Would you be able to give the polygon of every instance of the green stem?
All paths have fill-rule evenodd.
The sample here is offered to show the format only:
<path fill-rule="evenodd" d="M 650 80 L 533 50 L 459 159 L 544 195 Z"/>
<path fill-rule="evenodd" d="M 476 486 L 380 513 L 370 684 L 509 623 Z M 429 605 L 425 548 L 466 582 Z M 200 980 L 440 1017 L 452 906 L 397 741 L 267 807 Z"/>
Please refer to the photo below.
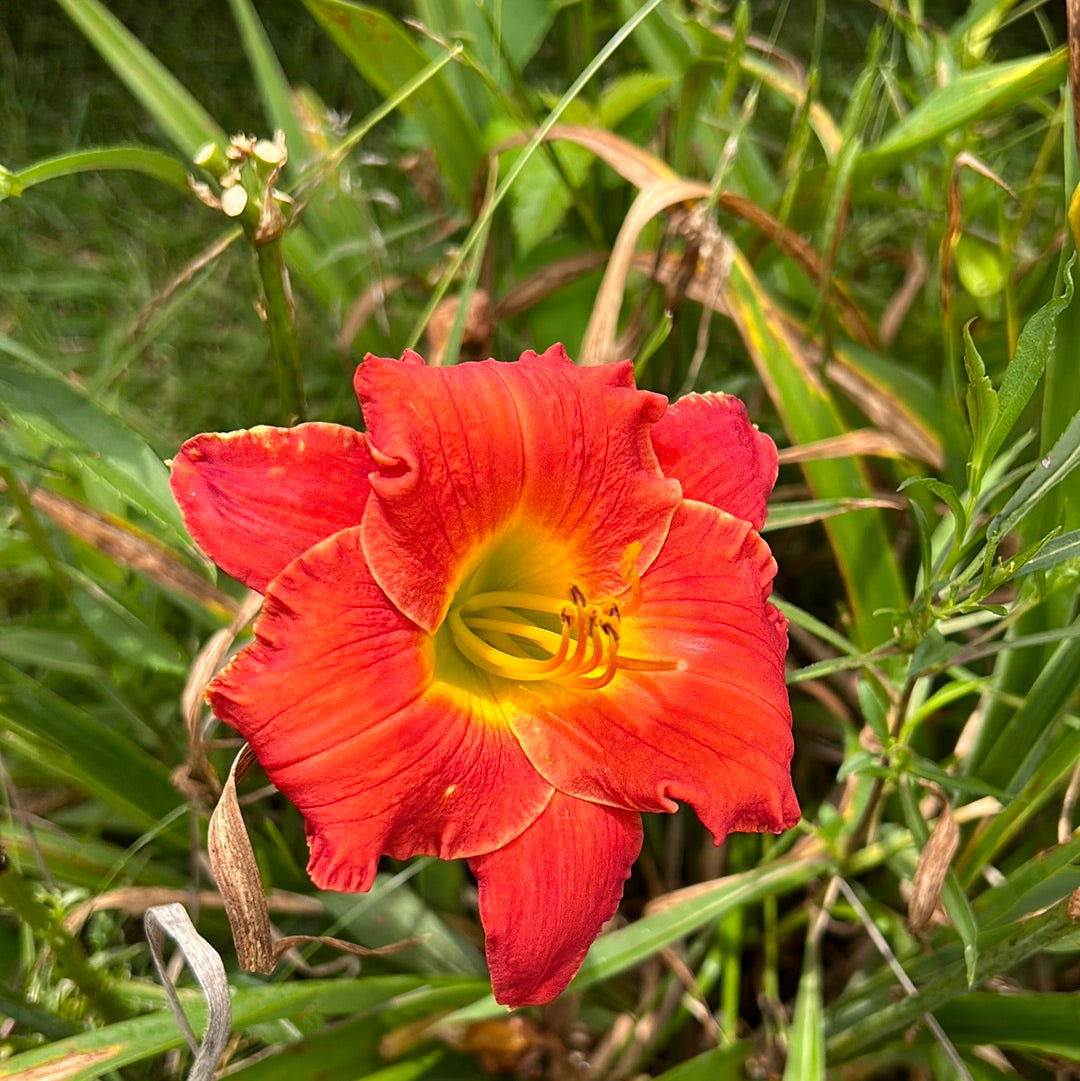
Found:
<path fill-rule="evenodd" d="M 298 343 L 295 328 L 293 304 L 283 256 L 282 240 L 279 236 L 256 246 L 259 274 L 262 287 L 265 317 L 275 378 L 279 395 L 282 419 L 287 424 L 303 421 L 306 414 Z"/>

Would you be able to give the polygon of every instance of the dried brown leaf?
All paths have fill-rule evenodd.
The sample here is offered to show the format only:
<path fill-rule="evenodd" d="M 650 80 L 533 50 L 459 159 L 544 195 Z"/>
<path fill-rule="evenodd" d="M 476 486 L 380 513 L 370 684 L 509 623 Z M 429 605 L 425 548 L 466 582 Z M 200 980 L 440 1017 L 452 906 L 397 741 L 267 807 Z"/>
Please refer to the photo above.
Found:
<path fill-rule="evenodd" d="M 91 898 L 77 906 L 64 916 L 64 926 L 73 935 L 77 935 L 91 914 L 98 911 L 118 911 L 133 917 L 141 916 L 151 907 L 172 903 L 178 903 L 213 909 L 223 908 L 224 902 L 221 894 L 214 890 L 193 890 L 164 887 L 120 887 Z M 326 911 L 316 898 L 281 890 L 271 890 L 267 897 L 268 910 L 282 915 L 312 917 L 323 915 Z"/>
<path fill-rule="evenodd" d="M 215 587 L 154 538 L 121 519 L 104 513 L 42 488 L 36 488 L 26 493 L 32 506 L 66 532 L 90 545 L 122 566 L 144 574 L 157 583 L 194 599 L 212 611 L 232 615 L 238 608 L 237 602 L 227 594 Z M 4 482 L 0 479 L 0 491 L 5 490 Z"/>
<path fill-rule="evenodd" d="M 917 932 L 927 925 L 939 903 L 945 878 L 957 849 L 960 838 L 959 828 L 946 801 L 941 810 L 937 822 L 921 852 L 913 878 L 913 889 L 908 908 L 908 927 Z"/>
<path fill-rule="evenodd" d="M 414 937 L 382 947 L 370 948 L 328 936 L 292 935 L 275 939 L 270 925 L 268 904 L 239 804 L 236 785 L 256 758 L 246 744 L 234 761 L 210 821 L 208 833 L 208 853 L 213 875 L 218 887 L 234 939 L 238 962 L 244 970 L 265 975 L 271 974 L 284 953 L 300 945 L 312 944 L 325 945 L 355 956 L 379 956 L 405 949 L 417 943 L 421 938 Z"/>
<path fill-rule="evenodd" d="M 432 314 L 425 329 L 427 362 L 432 365 L 441 365 L 450 360 L 482 360 L 490 356 L 494 334 L 494 325 L 489 294 L 484 289 L 476 289 L 469 295 L 463 323 L 459 349 L 459 358 L 448 358 L 444 356 L 457 316 L 460 300 L 456 297 L 450 297 L 441 302 Z"/>
<path fill-rule="evenodd" d="M 825 377 L 856 404 L 876 427 L 891 437 L 900 453 L 927 463 L 940 470 L 944 468 L 944 449 L 941 439 L 920 425 L 900 398 L 871 382 L 853 367 L 834 359 L 825 364 Z"/>
<path fill-rule="evenodd" d="M 779 464 L 789 464 L 809 461 L 828 460 L 845 457 L 871 456 L 896 458 L 905 456 L 910 452 L 905 444 L 889 433 L 873 429 L 859 429 L 841 435 L 781 449 L 778 453 Z M 904 505 L 902 499 L 898 505 Z"/>
<path fill-rule="evenodd" d="M 71 1078 L 88 1076 L 87 1071 L 101 1069 L 93 1075 L 98 1077 L 105 1072 L 104 1065 L 125 1050 L 127 1043 L 122 1042 L 89 1050 L 78 1050 L 66 1052 L 62 1061 L 49 1062 L 27 1069 L 21 1069 L 18 1074 L 18 1081 L 66 1081 Z M 16 1077 L 5 1071 L 3 1063 L 0 1063 L 0 1077 Z"/>
<path fill-rule="evenodd" d="M 624 220 L 614 246 L 596 299 L 579 353 L 579 362 L 584 365 L 600 365 L 619 359 L 615 352 L 618 320 L 629 272 L 634 262 L 635 247 L 641 231 L 660 212 L 672 206 L 708 196 L 708 186 L 696 181 L 672 180 L 654 183 L 640 191 Z"/>
<path fill-rule="evenodd" d="M 497 323 L 515 316 L 537 304 L 562 287 L 603 266 L 608 262 L 608 255 L 602 252 L 584 252 L 546 264 L 506 293 L 496 305 L 494 316 Z"/>
<path fill-rule="evenodd" d="M 213 875 L 223 900 L 237 952 L 238 962 L 244 970 L 269 976 L 276 964 L 267 904 L 258 869 L 238 801 L 236 784 L 255 760 L 253 752 L 245 745 L 232 764 L 219 800 L 211 816 L 208 833 L 208 853 Z"/>
<path fill-rule="evenodd" d="M 187 1081 L 212 1081 L 229 1037 L 231 1028 L 231 1004 L 227 978 L 221 957 L 209 943 L 199 935 L 183 905 L 172 903 L 147 909 L 144 919 L 147 940 L 154 965 L 172 1011 L 194 1057 Z M 175 987 L 166 970 L 162 950 L 166 935 L 174 941 L 201 988 L 207 1007 L 207 1021 L 202 1041 L 196 1039 L 181 1007 Z"/>

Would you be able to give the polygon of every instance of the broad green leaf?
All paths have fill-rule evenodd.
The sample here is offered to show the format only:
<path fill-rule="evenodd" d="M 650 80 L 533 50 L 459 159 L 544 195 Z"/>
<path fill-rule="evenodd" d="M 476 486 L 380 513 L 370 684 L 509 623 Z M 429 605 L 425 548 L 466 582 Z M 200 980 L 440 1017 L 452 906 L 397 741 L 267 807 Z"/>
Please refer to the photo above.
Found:
<path fill-rule="evenodd" d="M 187 159 L 193 159 L 198 149 L 210 141 L 224 147 L 227 140 L 225 134 L 212 118 L 184 87 L 107 8 L 96 0 L 55 0 L 89 41 Z"/>
<path fill-rule="evenodd" d="M 883 746 L 887 746 L 891 743 L 886 712 L 887 704 L 884 700 L 884 692 L 879 683 L 865 676 L 860 676 L 856 683 L 856 691 L 862 717 Z"/>
<path fill-rule="evenodd" d="M 629 72 L 618 77 L 606 86 L 602 92 L 597 111 L 597 119 L 600 126 L 608 130 L 613 129 L 623 120 L 638 109 L 660 97 L 673 83 L 672 77 L 648 72 Z"/>
<path fill-rule="evenodd" d="M 1000 250 L 981 238 L 964 232 L 958 237 L 954 253 L 957 275 L 965 290 L 973 297 L 981 301 L 995 300 L 1001 296 L 1006 285 L 1006 269 L 1003 265 Z M 980 306 L 980 310 L 987 311 L 986 306 Z"/>
<path fill-rule="evenodd" d="M 346 56 L 360 75 L 385 97 L 391 97 L 402 83 L 424 70 L 429 60 L 393 17 L 382 11 L 339 0 L 304 0 L 305 5 L 335 44 Z M 459 205 L 467 206 L 474 174 L 486 159 L 480 133 L 476 125 L 449 90 L 443 73 L 428 81 L 402 104 L 402 109 L 420 123 L 438 157 L 447 181 Z"/>
<path fill-rule="evenodd" d="M 557 0 L 513 0 L 512 4 L 504 0 L 487 0 L 482 4 L 467 2 L 462 4 L 468 25 L 474 27 L 483 22 L 487 31 L 482 37 L 477 33 L 477 55 L 490 72 L 499 68 L 495 52 L 495 44 L 509 62 L 519 73 L 534 56 L 543 43 L 559 10 Z"/>
<path fill-rule="evenodd" d="M 959 76 L 931 93 L 890 129 L 881 140 L 863 151 L 856 168 L 858 180 L 868 181 L 913 156 L 917 150 L 970 123 L 1047 94 L 1056 94 L 1065 78 L 1068 51 L 1063 47 L 1053 53 L 982 66 Z"/>

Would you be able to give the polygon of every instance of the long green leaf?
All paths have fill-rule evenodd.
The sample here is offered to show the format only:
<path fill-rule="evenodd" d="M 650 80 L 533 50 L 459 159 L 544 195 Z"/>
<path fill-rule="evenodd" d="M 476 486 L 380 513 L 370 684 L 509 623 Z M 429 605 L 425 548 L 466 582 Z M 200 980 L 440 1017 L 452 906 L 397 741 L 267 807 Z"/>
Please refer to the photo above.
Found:
<path fill-rule="evenodd" d="M 398 998 L 403 999 L 402 1019 L 445 1008 L 476 992 L 477 985 L 454 981 L 436 981 L 429 977 L 395 976 L 348 980 L 316 980 L 264 985 L 237 991 L 232 1000 L 233 1031 L 242 1031 L 254 1025 L 278 1019 L 314 1014 L 323 1017 L 348 1013 L 393 1011 Z M 150 1014 L 64 1039 L 20 1054 L 0 1062 L 0 1078 L 28 1077 L 31 1070 L 67 1081 L 92 1081 L 104 1074 L 183 1046 L 184 1037 L 170 1011 L 160 1010 Z M 201 999 L 190 998 L 184 1008 L 197 1032 L 204 1026 L 205 1008 Z"/>
<path fill-rule="evenodd" d="M 988 436 L 985 451 L 987 462 L 995 456 L 1030 399 L 1055 349 L 1058 316 L 1071 304 L 1074 290 L 1071 268 L 1075 265 L 1075 256 L 1066 270 L 1064 294 L 1051 299 L 1030 318 L 1022 330 L 1013 356 L 1003 376 L 998 397 L 998 415 Z"/>
<path fill-rule="evenodd" d="M 428 58 L 393 17 L 381 11 L 340 0 L 303 0 L 306 7 L 363 78 L 386 97 L 392 96 L 404 81 L 421 73 L 429 64 Z M 436 153 L 448 183 L 459 205 L 467 207 L 473 175 L 484 159 L 485 153 L 479 130 L 449 89 L 444 75 L 440 74 L 423 85 L 402 105 L 403 110 L 417 119 Z"/>
<path fill-rule="evenodd" d="M 815 949 L 808 947 L 796 999 L 792 1026 L 789 1038 L 788 1057 L 783 1076 L 783 1081 L 825 1081 L 825 1051 L 822 982 L 820 960 Z"/>
<path fill-rule="evenodd" d="M 0 412 L 13 424 L 70 453 L 74 468 L 104 481 L 123 498 L 153 518 L 167 533 L 165 539 L 179 548 L 193 550 L 168 487 L 168 471 L 161 457 L 119 418 L 70 382 L 51 372 L 43 360 L 33 357 L 33 367 L 13 357 L 28 358 L 28 354 L 0 335 Z"/>
<path fill-rule="evenodd" d="M 726 295 L 735 323 L 794 444 L 808 443 L 844 434 L 848 429 L 824 383 L 803 359 L 779 310 L 764 291 L 745 258 L 737 251 L 732 260 Z M 891 622 L 886 610 L 906 608 L 905 592 L 882 516 L 871 509 L 828 520 L 824 523 L 849 599 L 860 646 L 874 646 L 890 636 Z M 804 463 L 802 467 L 815 499 L 869 498 L 873 491 L 860 463 L 848 459 Z"/>
<path fill-rule="evenodd" d="M 105 6 L 96 0 L 55 0 L 150 114 L 158 125 L 188 159 L 192 159 L 199 148 L 210 141 L 224 147 L 226 135 L 209 114 L 187 90 Z"/>
<path fill-rule="evenodd" d="M 855 1012 L 831 1010 L 828 1050 L 830 1063 L 837 1065 L 852 1060 L 885 1042 L 929 1012 L 934 1012 L 966 991 L 968 979 L 965 961 L 957 950 L 946 950 L 918 965 L 909 965 L 909 974 L 919 990 L 917 994 L 891 1002 L 891 988 L 881 981 L 875 993 L 863 986 Z M 981 981 L 1002 973 L 1052 945 L 1073 928 L 1063 902 L 1045 914 L 997 929 L 980 937 L 976 978 Z M 858 1020 L 847 1021 L 853 1012 Z"/>
<path fill-rule="evenodd" d="M 1024 1049 L 1080 1062 L 1080 997 L 1073 993 L 971 992 L 936 1010 L 936 1018 L 955 1043 L 962 1045 L 990 1044 L 1010 1048 Z M 919 1043 L 928 1037 L 920 1033 Z"/>
<path fill-rule="evenodd" d="M 0 729 L 16 736 L 41 752 L 34 756 L 40 768 L 63 780 L 78 784 L 141 830 L 154 828 L 159 820 L 172 812 L 181 798 L 169 782 L 169 769 L 154 756 L 85 711 L 71 705 L 44 686 L 0 660 Z"/>
<path fill-rule="evenodd" d="M 870 180 L 910 157 L 917 151 L 967 124 L 1043 95 L 1057 92 L 1065 78 L 1067 63 L 1067 50 L 1063 47 L 1050 54 L 982 66 L 975 70 L 964 73 L 929 95 L 888 131 L 880 141 L 863 151 L 856 167 L 856 178 L 861 181 Z"/>

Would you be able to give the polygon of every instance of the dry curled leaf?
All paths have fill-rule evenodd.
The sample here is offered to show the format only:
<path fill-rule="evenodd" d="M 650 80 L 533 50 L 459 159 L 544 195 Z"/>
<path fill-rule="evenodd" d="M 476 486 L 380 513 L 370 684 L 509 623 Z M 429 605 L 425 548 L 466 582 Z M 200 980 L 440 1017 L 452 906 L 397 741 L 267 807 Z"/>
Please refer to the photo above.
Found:
<path fill-rule="evenodd" d="M 229 1037 L 231 1028 L 231 1005 L 226 974 L 220 955 L 197 932 L 185 908 L 176 902 L 147 909 L 144 919 L 147 940 L 159 979 L 165 990 L 170 1007 L 195 1058 L 187 1081 L 211 1081 Z M 201 1043 L 196 1039 L 182 1010 L 174 984 L 167 974 L 163 958 L 163 945 L 166 935 L 174 941 L 199 984 L 207 1005 L 207 1024 Z"/>
<path fill-rule="evenodd" d="M 213 875 L 218 887 L 233 936 L 238 962 L 244 970 L 265 975 L 271 974 L 284 953 L 298 946 L 310 944 L 325 945 L 354 956 L 379 956 L 399 951 L 416 944 L 421 938 L 414 937 L 379 948 L 370 948 L 329 936 L 293 935 L 275 939 L 270 924 L 268 903 L 240 808 L 236 785 L 256 759 L 246 744 L 234 761 L 210 821 L 208 833 L 208 853 Z"/>
<path fill-rule="evenodd" d="M 929 922 L 939 902 L 946 875 L 958 846 L 960 837 L 959 828 L 947 803 L 942 808 L 935 826 L 920 855 L 913 879 L 913 890 L 908 909 L 908 926 L 913 931 L 919 931 Z"/>

